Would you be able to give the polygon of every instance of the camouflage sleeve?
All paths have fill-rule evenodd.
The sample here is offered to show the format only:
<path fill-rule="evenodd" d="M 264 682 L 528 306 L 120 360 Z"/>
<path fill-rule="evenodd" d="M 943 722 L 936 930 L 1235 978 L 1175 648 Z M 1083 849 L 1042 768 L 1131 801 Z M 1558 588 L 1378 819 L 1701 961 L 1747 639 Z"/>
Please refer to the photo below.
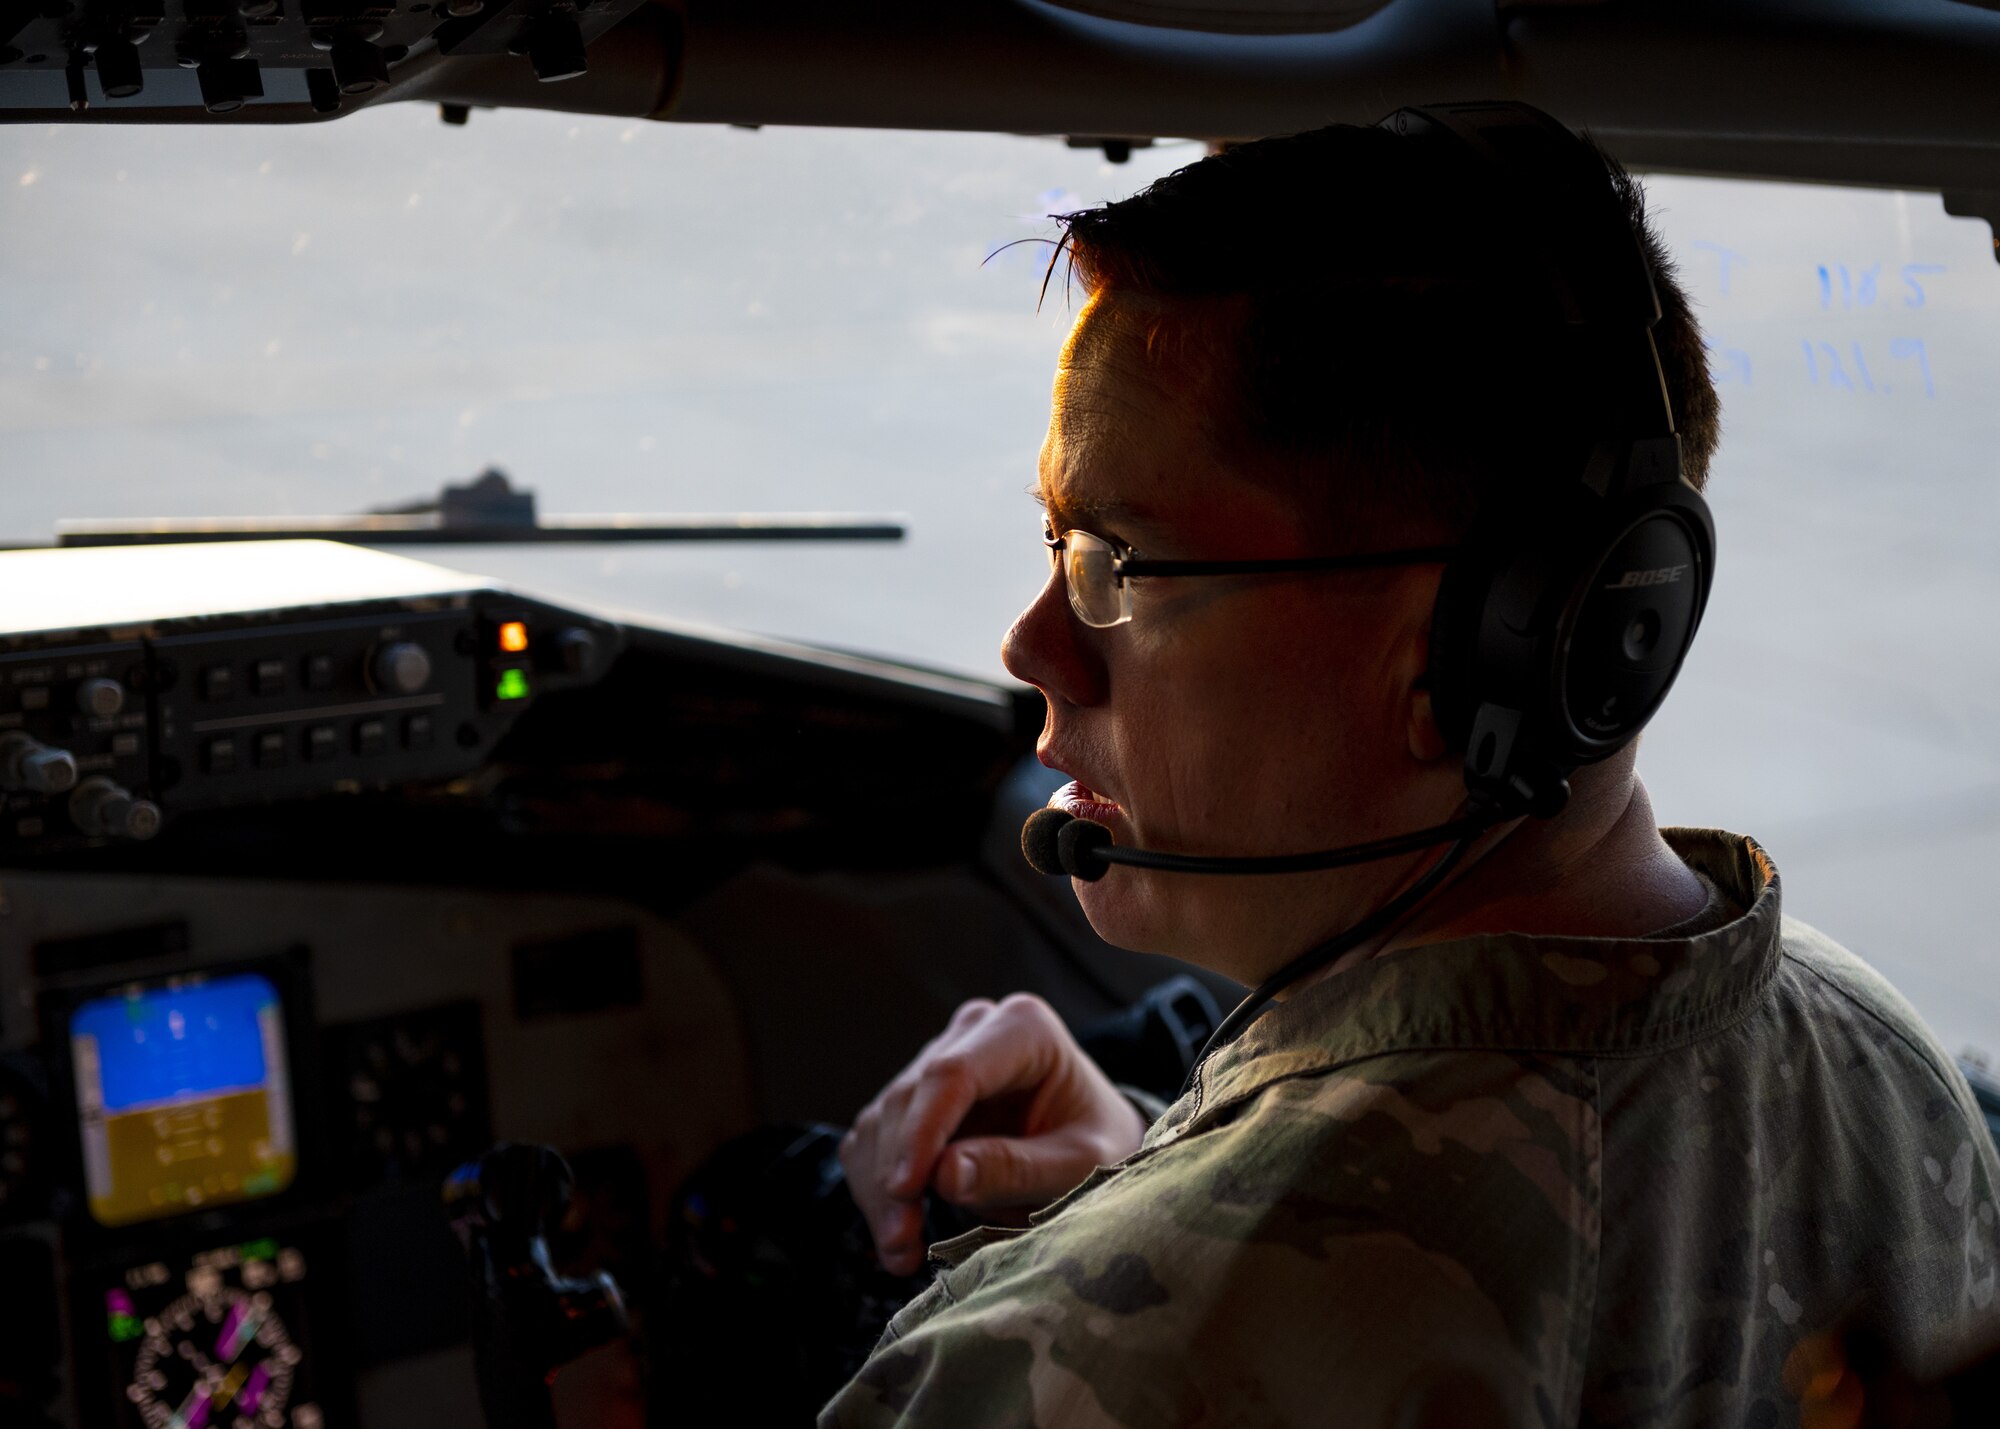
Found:
<path fill-rule="evenodd" d="M 1083 1184 L 1024 1231 L 985 1230 L 935 1249 L 939 1280 L 895 1319 L 861 1374 L 824 1410 L 821 1425 L 1150 1429 L 1154 1426 L 1444 1423 L 1531 1425 L 1574 1421 L 1597 1261 L 1597 1120 L 1589 1071 L 1481 1053 L 1399 1054 L 1271 1084 L 1240 1104 L 1208 1110 Z"/>

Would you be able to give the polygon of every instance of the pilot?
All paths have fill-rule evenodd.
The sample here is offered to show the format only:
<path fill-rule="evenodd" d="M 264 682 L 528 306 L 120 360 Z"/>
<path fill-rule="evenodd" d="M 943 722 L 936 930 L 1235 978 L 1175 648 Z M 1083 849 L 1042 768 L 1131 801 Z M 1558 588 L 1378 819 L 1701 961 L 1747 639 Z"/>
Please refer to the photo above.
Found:
<path fill-rule="evenodd" d="M 1906 1002 L 1856 956 L 1782 911 L 1779 871 L 1754 839 L 1714 829 L 1656 827 L 1633 743 L 1576 770 L 1560 813 L 1495 822 L 1401 916 L 1287 988 L 1165 1106 L 1113 1085 L 1037 998 L 970 1002 L 861 1113 L 840 1154 L 886 1267 L 936 1272 L 820 1419 L 837 1426 L 1768 1425 L 1799 1422 L 1801 1396 L 1839 1396 L 1822 1337 L 1863 1316 L 1920 1364 L 1943 1354 L 1995 1299 L 1998 1161 L 1965 1083 Z M 1521 219 L 1450 150 L 1383 128 L 1340 127 L 1238 146 L 1192 164 L 1131 198 L 1067 216 L 1058 255 L 1082 302 L 1059 361 L 1039 477 L 1051 574 L 1004 639 L 1006 667 L 1047 697 L 1041 760 L 1071 778 L 1054 803 L 1137 848 L 1251 856 L 1351 845 L 1444 823 L 1465 807 L 1467 763 L 1434 707 L 1430 643 L 1446 556 L 1540 473 L 1571 469 L 1605 384 L 1550 318 L 1544 275 L 1509 228 Z M 1421 885 L 1442 858 L 1436 847 L 1322 871 L 1238 878 L 1120 866 L 1075 888 L 1093 928 L 1113 944 L 1182 959 L 1250 985 Z M 1720 426 L 1697 326 L 1631 179 L 1606 161 L 1599 182 L 1650 268 L 1662 315 L 1652 330 L 1690 484 L 1704 483 Z M 1402 552 L 1386 565 L 1152 577 L 1121 572 L 1119 558 L 1235 562 Z M 993 1223 L 928 1249 L 919 1234 L 927 1191 Z"/>

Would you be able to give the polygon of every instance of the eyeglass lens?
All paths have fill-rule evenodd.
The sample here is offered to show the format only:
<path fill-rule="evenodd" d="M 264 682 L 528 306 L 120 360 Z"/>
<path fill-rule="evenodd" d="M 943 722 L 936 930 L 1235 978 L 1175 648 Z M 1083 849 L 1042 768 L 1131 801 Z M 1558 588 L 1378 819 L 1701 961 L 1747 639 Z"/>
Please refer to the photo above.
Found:
<path fill-rule="evenodd" d="M 1116 574 L 1116 550 L 1098 537 L 1073 529 L 1065 536 L 1064 576 L 1072 608 L 1085 624 L 1098 628 L 1113 626 L 1127 618 L 1124 589 Z"/>

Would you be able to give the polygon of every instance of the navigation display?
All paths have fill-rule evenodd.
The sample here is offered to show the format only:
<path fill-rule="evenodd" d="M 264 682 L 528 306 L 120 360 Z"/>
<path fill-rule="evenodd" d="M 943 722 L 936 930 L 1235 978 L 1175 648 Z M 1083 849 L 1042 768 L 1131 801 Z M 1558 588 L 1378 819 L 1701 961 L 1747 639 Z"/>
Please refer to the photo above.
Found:
<path fill-rule="evenodd" d="M 293 1241 L 264 1237 L 238 1245 L 214 1248 L 181 1260 L 134 1265 L 104 1284 L 103 1306 L 110 1374 L 102 1386 L 114 1401 L 117 1429 L 326 1429 L 328 1418 L 318 1394 L 327 1385 L 310 1337 L 308 1251 Z"/>
<path fill-rule="evenodd" d="M 199 1207 L 274 1195 L 290 1185 L 296 1173 L 296 1151 L 281 1002 L 275 986 L 260 974 L 244 973 L 207 980 L 129 989 L 83 1003 L 72 1014 L 69 1027 L 89 1208 L 100 1225 L 117 1226 L 177 1214 Z"/>

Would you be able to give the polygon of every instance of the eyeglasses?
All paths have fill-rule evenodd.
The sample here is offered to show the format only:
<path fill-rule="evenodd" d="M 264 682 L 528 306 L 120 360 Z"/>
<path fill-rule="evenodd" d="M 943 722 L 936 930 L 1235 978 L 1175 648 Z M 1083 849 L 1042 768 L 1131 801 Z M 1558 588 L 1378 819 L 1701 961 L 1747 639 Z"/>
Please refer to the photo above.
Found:
<path fill-rule="evenodd" d="M 1046 528 L 1042 543 L 1049 548 L 1052 568 L 1061 568 L 1072 609 L 1085 625 L 1103 630 L 1128 622 L 1132 617 L 1128 578 L 1304 572 L 1370 569 L 1450 560 L 1458 548 L 1443 546 L 1341 556 L 1250 560 L 1163 560 L 1143 558 L 1094 534 L 1073 528 L 1058 536 Z"/>

